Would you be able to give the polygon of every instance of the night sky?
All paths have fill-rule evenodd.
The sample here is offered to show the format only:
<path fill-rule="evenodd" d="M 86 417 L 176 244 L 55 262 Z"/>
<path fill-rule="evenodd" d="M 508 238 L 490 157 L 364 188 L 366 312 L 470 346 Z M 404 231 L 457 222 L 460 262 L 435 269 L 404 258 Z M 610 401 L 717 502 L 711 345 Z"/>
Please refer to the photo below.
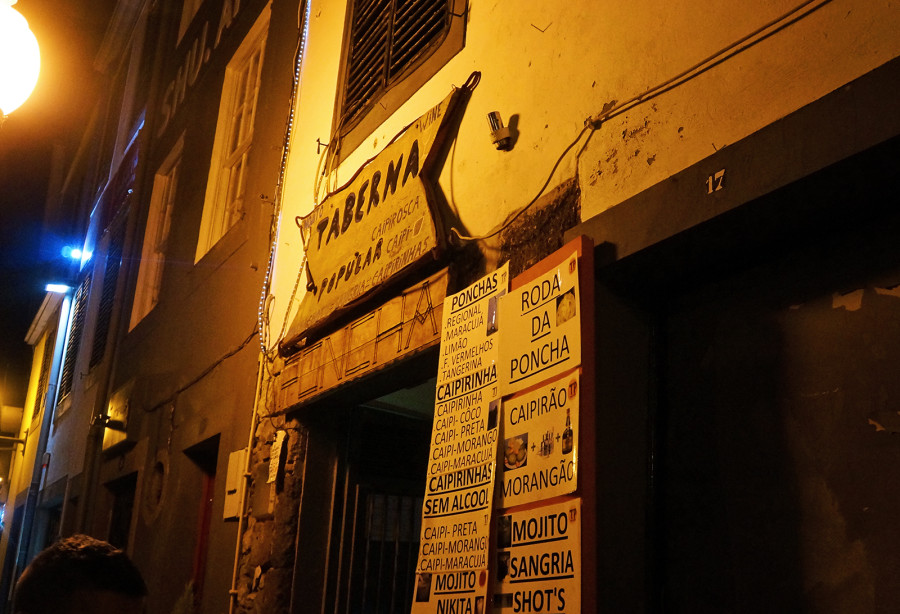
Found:
<path fill-rule="evenodd" d="M 22 107 L 11 114 L 0 130 L 0 294 L 0 404 L 22 406 L 33 352 L 24 339 L 44 296 L 43 286 L 49 281 L 49 269 L 60 256 L 57 237 L 73 230 L 64 228 L 42 228 L 54 147 L 61 147 L 66 160 L 71 160 L 101 84 L 101 77 L 93 70 L 93 61 L 114 3 L 108 0 L 19 0 L 14 6 L 28 21 L 41 49 L 41 73 L 36 89 Z"/>

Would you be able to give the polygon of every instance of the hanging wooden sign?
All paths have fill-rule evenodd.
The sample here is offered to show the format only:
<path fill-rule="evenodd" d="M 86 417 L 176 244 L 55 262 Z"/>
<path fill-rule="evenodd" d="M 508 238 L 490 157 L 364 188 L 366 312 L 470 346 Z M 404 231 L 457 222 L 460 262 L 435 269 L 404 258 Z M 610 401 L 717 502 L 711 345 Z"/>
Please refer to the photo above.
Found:
<path fill-rule="evenodd" d="M 448 283 L 448 270 L 443 269 L 424 280 L 406 289 L 371 311 L 353 320 L 344 326 L 308 345 L 288 360 L 280 377 L 280 389 L 276 399 L 276 405 L 281 411 L 302 402 L 308 402 L 343 384 L 364 377 L 440 342 L 442 311 Z"/>
<path fill-rule="evenodd" d="M 432 195 L 434 187 L 433 168 L 461 90 L 454 90 L 449 96 L 410 125 L 387 145 L 383 151 L 360 168 L 347 184 L 329 195 L 301 223 L 305 246 L 310 283 L 286 338 L 288 347 L 311 331 L 326 324 L 364 301 L 388 283 L 405 276 L 417 266 L 435 260 L 443 246 Z"/>

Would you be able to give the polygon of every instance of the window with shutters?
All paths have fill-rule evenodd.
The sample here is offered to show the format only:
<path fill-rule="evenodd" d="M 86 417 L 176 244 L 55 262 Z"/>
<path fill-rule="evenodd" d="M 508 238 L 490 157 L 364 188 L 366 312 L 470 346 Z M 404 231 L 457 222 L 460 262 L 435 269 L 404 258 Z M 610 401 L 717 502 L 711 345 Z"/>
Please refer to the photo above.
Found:
<path fill-rule="evenodd" d="M 161 166 L 154 179 L 143 242 L 137 282 L 129 327 L 130 331 L 158 304 L 172 215 L 183 148 L 183 138 L 178 143 Z"/>
<path fill-rule="evenodd" d="M 115 229 L 111 231 L 106 257 L 102 288 L 95 329 L 89 366 L 93 367 L 100 363 L 104 357 L 115 300 L 117 286 L 121 265 L 125 225 L 120 223 Z"/>
<path fill-rule="evenodd" d="M 464 45 L 465 0 L 350 0 L 342 93 L 339 97 L 339 109 L 336 129 L 341 138 L 341 151 L 348 153 L 442 67 Z"/>
<path fill-rule="evenodd" d="M 252 28 L 227 67 L 223 87 L 200 233 L 194 262 L 199 260 L 245 215 L 244 202 L 249 155 L 251 148 L 259 85 L 270 10 L 268 7 Z"/>
<path fill-rule="evenodd" d="M 41 367 L 37 389 L 38 398 L 32 418 L 32 423 L 36 422 L 43 412 L 49 390 L 49 380 L 50 372 L 56 339 L 57 328 L 54 327 L 45 335 L 42 347 L 42 354 Z"/>
<path fill-rule="evenodd" d="M 72 390 L 75 372 L 75 365 L 80 347 L 84 327 L 88 298 L 91 282 L 91 277 L 87 275 L 79 286 L 76 292 L 70 320 L 69 334 L 66 344 L 65 356 L 59 386 L 59 400 L 64 399 Z"/>

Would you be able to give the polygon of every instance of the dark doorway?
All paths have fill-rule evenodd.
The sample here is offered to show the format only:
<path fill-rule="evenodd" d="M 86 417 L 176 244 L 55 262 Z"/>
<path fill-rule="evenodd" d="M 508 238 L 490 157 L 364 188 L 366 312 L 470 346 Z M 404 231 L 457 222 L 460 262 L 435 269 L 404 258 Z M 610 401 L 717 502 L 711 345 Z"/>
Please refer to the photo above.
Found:
<path fill-rule="evenodd" d="M 427 416 L 387 411 L 382 408 L 360 406 L 355 409 L 347 429 L 342 457 L 339 463 L 334 511 L 328 590 L 331 602 L 326 611 L 344 614 L 375 614 L 407 611 L 411 608 L 420 531 L 421 511 L 429 438 L 431 428 L 430 411 Z"/>
<path fill-rule="evenodd" d="M 297 415 L 306 434 L 303 487 L 298 518 L 298 550 L 291 609 L 295 613 L 348 614 L 378 614 L 410 611 L 415 578 L 429 442 L 432 428 L 435 379 L 409 381 L 414 368 L 381 376 L 376 385 L 353 387 L 345 398 L 346 403 L 332 401 L 304 408 Z M 357 396 L 384 387 L 393 383 L 394 391 L 373 399 Z"/>
<path fill-rule="evenodd" d="M 900 217 L 889 204 L 900 201 L 896 175 L 883 175 L 886 158 L 865 155 L 829 169 L 788 191 L 794 197 L 811 199 L 838 223 L 823 226 L 810 219 L 805 233 L 758 256 L 756 264 L 679 288 L 673 287 L 658 307 L 659 392 L 657 501 L 659 610 L 678 613 L 837 612 L 893 612 L 900 597 L 900 581 L 892 571 L 900 566 L 900 497 L 893 486 L 900 478 L 900 270 Z"/>
<path fill-rule="evenodd" d="M 203 597 L 207 567 L 208 554 L 210 543 L 210 532 L 216 480 L 216 474 L 220 435 L 218 434 L 185 450 L 185 454 L 196 466 L 199 471 L 200 484 L 197 494 L 197 523 L 195 533 L 196 538 L 192 560 L 192 570 L 191 574 L 195 607 L 199 607 Z"/>
<path fill-rule="evenodd" d="M 123 550 L 128 549 L 130 532 L 134 509 L 134 505 L 137 483 L 137 471 L 128 475 L 106 484 L 112 499 L 112 506 L 110 518 L 108 541 L 113 545 Z"/>

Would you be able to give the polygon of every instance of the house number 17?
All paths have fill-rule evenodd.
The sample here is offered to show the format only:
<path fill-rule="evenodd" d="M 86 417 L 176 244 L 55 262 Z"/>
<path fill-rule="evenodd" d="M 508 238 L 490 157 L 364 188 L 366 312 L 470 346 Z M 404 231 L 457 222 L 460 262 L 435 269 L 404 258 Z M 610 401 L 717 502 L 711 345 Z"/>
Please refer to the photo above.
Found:
<path fill-rule="evenodd" d="M 725 170 L 724 168 L 711 175 L 709 175 L 706 181 L 707 187 L 707 194 L 711 194 L 724 188 Z"/>

